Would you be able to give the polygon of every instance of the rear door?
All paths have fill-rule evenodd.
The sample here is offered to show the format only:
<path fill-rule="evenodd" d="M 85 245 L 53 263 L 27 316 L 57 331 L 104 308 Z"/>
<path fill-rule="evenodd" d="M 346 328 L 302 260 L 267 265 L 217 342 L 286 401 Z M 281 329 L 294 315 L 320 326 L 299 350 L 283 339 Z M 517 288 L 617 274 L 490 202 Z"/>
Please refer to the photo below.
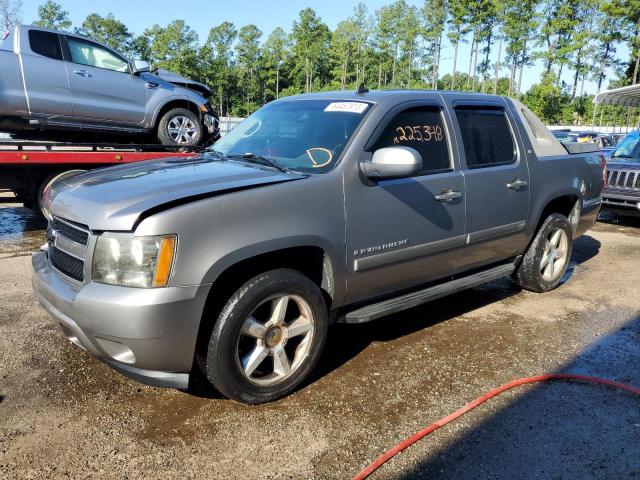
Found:
<path fill-rule="evenodd" d="M 467 207 L 465 263 L 468 269 L 501 261 L 519 254 L 524 250 L 527 242 L 525 227 L 529 206 L 529 173 L 525 155 L 517 140 L 514 127 L 515 123 L 509 111 L 501 103 L 463 103 L 453 102 L 453 109 L 458 137 L 462 139 L 460 149 L 467 196 Z"/>
<path fill-rule="evenodd" d="M 114 52 L 91 41 L 71 36 L 65 36 L 68 60 L 67 66 L 73 107 L 73 116 L 78 119 L 93 121 L 135 125 L 143 122 L 146 114 L 146 97 L 147 93 L 146 82 L 139 77 L 131 73 L 128 61 Z"/>
<path fill-rule="evenodd" d="M 404 103 L 391 111 L 366 149 L 365 155 L 371 155 L 376 149 L 398 145 L 414 148 L 422 155 L 423 170 L 414 177 L 373 182 L 357 176 L 345 178 L 346 234 L 349 275 L 347 290 L 348 301 L 354 302 L 370 297 L 373 293 L 381 295 L 448 276 L 460 265 L 462 249 L 464 245 L 465 206 L 464 183 L 449 136 L 450 125 L 443 111 L 443 105 L 439 100 Z"/>
<path fill-rule="evenodd" d="M 43 115 L 54 118 L 59 117 L 70 116 L 72 112 L 70 92 L 60 36 L 56 33 L 37 30 L 29 30 L 26 34 L 27 38 L 21 37 L 23 43 L 20 47 L 22 66 L 30 114 Z M 28 42 L 28 46 L 24 44 Z"/>

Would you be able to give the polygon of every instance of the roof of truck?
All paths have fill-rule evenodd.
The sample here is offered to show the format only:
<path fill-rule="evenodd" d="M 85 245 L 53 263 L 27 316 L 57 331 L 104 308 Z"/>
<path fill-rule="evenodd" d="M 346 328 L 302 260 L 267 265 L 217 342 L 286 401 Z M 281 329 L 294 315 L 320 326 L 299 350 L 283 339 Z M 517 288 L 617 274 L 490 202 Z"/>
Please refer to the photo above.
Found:
<path fill-rule="evenodd" d="M 400 97 L 411 98 L 423 98 L 430 95 L 441 95 L 444 97 L 459 97 L 477 100 L 496 101 L 503 103 L 506 97 L 496 95 L 479 93 L 447 90 L 405 89 L 383 89 L 379 90 L 371 90 L 360 93 L 354 90 L 329 91 L 323 92 L 306 93 L 282 98 L 280 101 L 285 101 L 305 99 L 323 99 L 332 100 L 339 99 L 355 101 L 365 101 L 375 103 L 379 103 L 387 99 Z"/>

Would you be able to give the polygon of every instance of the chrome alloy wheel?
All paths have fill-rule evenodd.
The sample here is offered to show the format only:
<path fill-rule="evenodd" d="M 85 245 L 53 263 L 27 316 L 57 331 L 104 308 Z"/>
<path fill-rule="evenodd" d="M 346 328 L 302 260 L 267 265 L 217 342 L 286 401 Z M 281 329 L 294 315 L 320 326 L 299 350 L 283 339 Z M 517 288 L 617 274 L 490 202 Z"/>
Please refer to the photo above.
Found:
<path fill-rule="evenodd" d="M 179 144 L 189 144 L 193 143 L 197 134 L 198 130 L 196 126 L 190 118 L 185 116 L 175 116 L 169 120 L 167 127 L 167 132 L 173 141 Z"/>
<path fill-rule="evenodd" d="M 557 228 L 552 230 L 547 236 L 545 241 L 540 264 L 540 271 L 543 279 L 548 282 L 552 282 L 562 275 L 569 254 L 568 247 L 569 241 L 566 233 L 562 228 Z"/>
<path fill-rule="evenodd" d="M 246 378 L 252 383 L 264 386 L 276 384 L 284 380 L 297 370 L 309 356 L 315 331 L 315 320 L 310 306 L 304 299 L 297 295 L 283 293 L 268 298 L 258 305 L 243 323 L 237 345 L 237 358 L 241 370 Z"/>

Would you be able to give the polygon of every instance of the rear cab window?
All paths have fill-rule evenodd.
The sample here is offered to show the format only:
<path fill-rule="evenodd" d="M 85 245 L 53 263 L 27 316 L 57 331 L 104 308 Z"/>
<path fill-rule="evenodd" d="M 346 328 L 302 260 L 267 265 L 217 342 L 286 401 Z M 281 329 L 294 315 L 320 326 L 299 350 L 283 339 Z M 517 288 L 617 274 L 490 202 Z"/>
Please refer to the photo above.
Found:
<path fill-rule="evenodd" d="M 385 128 L 373 147 L 374 151 L 381 148 L 397 146 L 403 146 L 412 148 L 418 151 L 422 158 L 423 167 L 419 175 L 424 175 L 451 171 L 452 169 L 442 112 L 438 106 L 421 107 L 411 108 L 401 112 L 394 117 Z"/>
<path fill-rule="evenodd" d="M 28 34 L 30 47 L 33 53 L 49 58 L 57 60 L 62 60 L 63 58 L 61 45 L 59 35 L 55 33 L 35 30 L 30 30 Z"/>
<path fill-rule="evenodd" d="M 467 168 L 472 169 L 512 164 L 517 160 L 515 143 L 509 123 L 505 113 L 501 108 L 475 106 L 473 107 L 457 107 L 455 111 L 462 137 L 466 158 Z"/>
<path fill-rule="evenodd" d="M 11 51 L 15 50 L 14 49 L 14 44 L 13 46 L 14 38 L 14 32 L 13 30 L 11 31 L 2 33 L 0 36 L 0 50 Z"/>

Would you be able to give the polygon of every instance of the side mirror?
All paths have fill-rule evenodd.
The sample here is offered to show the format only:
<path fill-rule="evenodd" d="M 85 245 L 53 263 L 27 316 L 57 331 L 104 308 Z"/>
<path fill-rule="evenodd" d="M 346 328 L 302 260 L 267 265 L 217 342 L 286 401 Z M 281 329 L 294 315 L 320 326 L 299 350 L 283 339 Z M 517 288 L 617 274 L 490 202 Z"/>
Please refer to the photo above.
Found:
<path fill-rule="evenodd" d="M 409 177 L 418 174 L 422 168 L 422 159 L 420 153 L 413 148 L 401 146 L 393 146 L 379 149 L 375 151 L 370 162 L 361 162 L 360 166 L 365 176 L 372 179 L 397 178 Z"/>
<path fill-rule="evenodd" d="M 141 73 L 149 72 L 150 70 L 150 64 L 146 61 L 137 59 L 133 61 L 133 71 L 134 75 L 138 75 Z"/>

